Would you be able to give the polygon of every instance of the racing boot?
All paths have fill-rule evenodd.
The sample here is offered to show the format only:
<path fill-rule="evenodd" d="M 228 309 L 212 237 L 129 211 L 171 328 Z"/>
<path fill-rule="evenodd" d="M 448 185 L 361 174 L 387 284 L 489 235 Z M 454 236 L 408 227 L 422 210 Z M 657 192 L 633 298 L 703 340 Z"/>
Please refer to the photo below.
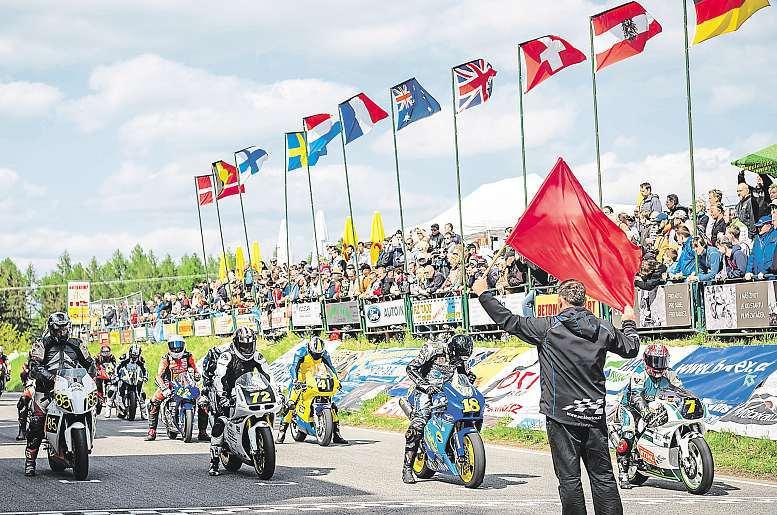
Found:
<path fill-rule="evenodd" d="M 402 477 L 403 483 L 408 484 L 415 484 L 416 480 L 412 468 L 406 465 L 403 466 Z"/>
<path fill-rule="evenodd" d="M 282 422 L 279 426 L 277 435 L 275 441 L 276 444 L 281 444 L 284 442 L 286 434 L 289 424 L 284 422 Z"/>
<path fill-rule="evenodd" d="M 147 434 L 145 438 L 145 441 L 155 441 L 156 439 L 157 433 L 156 429 L 150 428 L 149 427 Z"/>
<path fill-rule="evenodd" d="M 25 452 L 25 467 L 24 472 L 25 476 L 30 477 L 34 477 L 36 474 L 36 460 L 38 452 L 37 448 L 26 447 Z"/>
<path fill-rule="evenodd" d="M 335 422 L 337 423 L 334 423 L 333 432 L 333 440 L 332 438 L 333 443 L 338 444 L 349 444 L 349 441 L 343 438 L 339 430 L 339 422 Z"/>
<path fill-rule="evenodd" d="M 216 445 L 211 445 L 210 450 L 211 455 L 210 466 L 208 472 L 208 476 L 219 476 L 220 474 L 219 470 L 220 454 L 220 446 Z"/>
<path fill-rule="evenodd" d="M 209 441 L 210 437 L 207 432 L 207 428 L 209 420 L 208 411 L 205 407 L 201 406 L 198 412 L 198 441 Z"/>
<path fill-rule="evenodd" d="M 149 407 L 149 427 L 147 435 L 145 439 L 147 441 L 154 441 L 156 437 L 159 415 L 160 407 L 161 403 L 152 400 Z"/>

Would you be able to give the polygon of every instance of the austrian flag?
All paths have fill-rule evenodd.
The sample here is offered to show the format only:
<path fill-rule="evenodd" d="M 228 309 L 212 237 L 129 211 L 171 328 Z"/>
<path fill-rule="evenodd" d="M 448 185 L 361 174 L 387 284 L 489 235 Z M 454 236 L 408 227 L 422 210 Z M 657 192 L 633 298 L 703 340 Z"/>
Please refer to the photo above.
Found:
<path fill-rule="evenodd" d="M 643 52 L 647 41 L 662 32 L 662 26 L 637 2 L 630 2 L 591 17 L 591 22 L 594 35 L 594 49 L 596 56 L 596 71 L 600 70 L 605 67 L 635 55 Z"/>

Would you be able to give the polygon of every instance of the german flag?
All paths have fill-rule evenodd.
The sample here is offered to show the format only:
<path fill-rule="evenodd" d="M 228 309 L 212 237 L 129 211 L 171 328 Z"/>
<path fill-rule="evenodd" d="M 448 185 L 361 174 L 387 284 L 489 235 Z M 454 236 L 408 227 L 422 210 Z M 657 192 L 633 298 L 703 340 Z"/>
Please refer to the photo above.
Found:
<path fill-rule="evenodd" d="M 694 0 L 697 18 L 697 26 L 694 45 L 706 40 L 726 33 L 735 31 L 757 11 L 770 5 L 768 0 Z"/>

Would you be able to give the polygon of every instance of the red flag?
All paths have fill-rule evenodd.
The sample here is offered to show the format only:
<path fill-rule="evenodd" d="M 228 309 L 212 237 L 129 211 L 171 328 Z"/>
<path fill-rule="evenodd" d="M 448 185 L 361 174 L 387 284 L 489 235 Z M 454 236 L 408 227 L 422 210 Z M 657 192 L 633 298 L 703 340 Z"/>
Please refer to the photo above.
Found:
<path fill-rule="evenodd" d="M 565 40 L 557 36 L 550 35 L 520 44 L 526 66 L 527 80 L 526 93 L 543 81 L 563 69 L 586 60 L 585 55 Z"/>
<path fill-rule="evenodd" d="M 591 17 L 592 28 L 595 36 L 594 43 L 596 58 L 596 69 L 598 70 L 615 63 L 643 52 L 647 41 L 662 32 L 662 26 L 637 2 L 630 2 Z"/>
<path fill-rule="evenodd" d="M 639 269 L 642 257 L 640 248 L 632 243 L 618 226 L 607 217 L 585 191 L 563 159 L 559 158 L 557 163 L 542 185 L 508 238 L 507 243 L 527 259 L 560 280 L 577 279 L 583 283 L 591 297 L 619 310 L 634 303 L 634 279 Z"/>
<path fill-rule="evenodd" d="M 216 194 L 218 200 L 234 195 L 245 192 L 245 186 L 239 184 L 238 173 L 236 167 L 223 161 L 218 161 L 212 164 L 216 177 Z"/>
<path fill-rule="evenodd" d="M 212 203 L 214 198 L 213 191 L 212 176 L 210 175 L 195 176 L 198 201 L 200 206 L 206 205 Z"/>

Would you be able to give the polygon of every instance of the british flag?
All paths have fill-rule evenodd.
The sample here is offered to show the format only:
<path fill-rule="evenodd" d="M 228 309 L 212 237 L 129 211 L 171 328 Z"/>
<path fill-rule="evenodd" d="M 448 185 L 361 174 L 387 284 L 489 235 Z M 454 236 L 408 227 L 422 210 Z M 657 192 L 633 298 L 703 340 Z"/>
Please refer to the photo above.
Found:
<path fill-rule="evenodd" d="M 492 65 L 483 59 L 477 59 L 457 66 L 453 69 L 457 86 L 457 112 L 479 105 L 489 100 L 492 90 L 493 77 L 497 74 Z"/>

